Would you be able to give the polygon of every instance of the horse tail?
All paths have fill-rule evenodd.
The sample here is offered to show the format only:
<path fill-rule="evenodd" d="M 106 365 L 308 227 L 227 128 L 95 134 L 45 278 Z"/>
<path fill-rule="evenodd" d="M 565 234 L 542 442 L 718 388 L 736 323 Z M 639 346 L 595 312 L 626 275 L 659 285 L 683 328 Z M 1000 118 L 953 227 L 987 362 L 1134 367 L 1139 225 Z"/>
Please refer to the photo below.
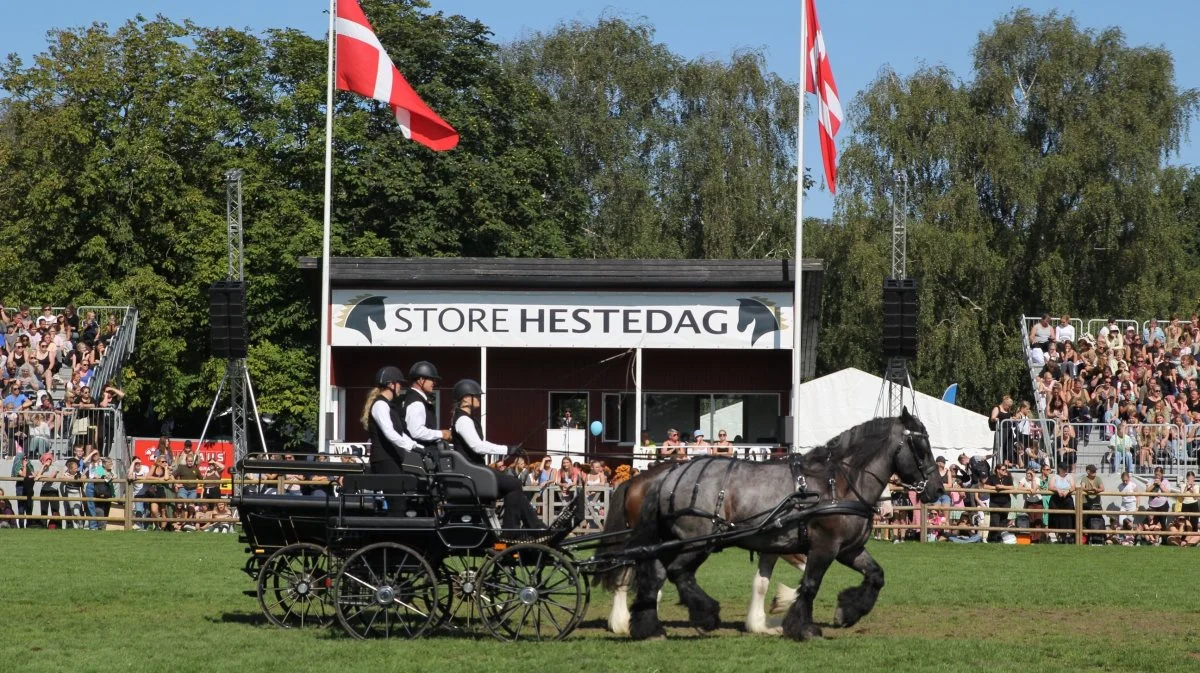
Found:
<path fill-rule="evenodd" d="M 629 530 L 626 515 L 626 507 L 625 502 L 632 479 L 620 483 L 611 493 L 609 498 L 608 509 L 603 532 L 612 535 L 600 543 L 596 550 L 596 555 L 617 552 L 626 542 L 624 536 L 616 534 Z M 594 578 L 602 587 L 611 592 L 615 591 L 622 582 L 626 571 L 632 572 L 632 566 L 618 565 L 612 569 L 597 574 Z M 628 577 L 632 581 L 632 574 Z"/>

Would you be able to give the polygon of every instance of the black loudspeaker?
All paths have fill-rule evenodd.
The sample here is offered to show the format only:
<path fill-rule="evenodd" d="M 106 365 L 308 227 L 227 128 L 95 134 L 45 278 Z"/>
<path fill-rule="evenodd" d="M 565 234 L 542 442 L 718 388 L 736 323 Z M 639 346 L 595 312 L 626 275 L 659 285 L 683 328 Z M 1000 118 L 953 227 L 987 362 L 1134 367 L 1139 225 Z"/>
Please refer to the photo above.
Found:
<path fill-rule="evenodd" d="M 247 335 L 245 301 L 245 281 L 218 281 L 211 286 L 209 291 L 210 303 L 210 337 L 213 354 L 219 357 L 233 359 L 245 358 L 247 354 Z"/>
<path fill-rule="evenodd" d="M 917 357 L 918 341 L 917 332 L 918 314 L 917 282 L 913 279 L 903 279 L 887 278 L 883 285 L 883 327 L 882 352 L 885 359 L 900 357 L 912 359 Z"/>

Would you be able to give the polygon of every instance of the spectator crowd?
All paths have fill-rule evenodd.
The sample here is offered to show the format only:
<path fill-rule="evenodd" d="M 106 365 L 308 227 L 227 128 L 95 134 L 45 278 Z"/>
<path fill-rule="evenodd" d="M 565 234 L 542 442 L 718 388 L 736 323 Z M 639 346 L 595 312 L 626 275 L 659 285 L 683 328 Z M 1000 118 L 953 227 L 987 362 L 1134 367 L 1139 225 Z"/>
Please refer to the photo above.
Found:
<path fill-rule="evenodd" d="M 1136 324 L 1110 318 L 1097 334 L 1078 334 L 1068 314 L 1055 321 L 1045 314 L 1029 331 L 1028 363 L 1037 379 L 1032 403 L 1005 398 L 991 413 L 992 428 L 1003 431 L 998 438 L 1001 460 L 1020 471 L 1028 467 L 1037 470 L 1052 458 L 1074 470 L 1080 446 L 1098 440 L 1107 444 L 1100 466 L 1102 471 L 1150 474 L 1155 466 L 1192 464 L 1200 447 L 1200 371 L 1195 360 L 1200 346 L 1200 315 L 1194 313 L 1186 322 L 1173 314 L 1164 326 L 1153 318 L 1140 328 Z M 1052 421 L 1044 426 L 1050 431 L 1057 456 L 1046 455 L 1041 443 L 1039 417 Z"/>

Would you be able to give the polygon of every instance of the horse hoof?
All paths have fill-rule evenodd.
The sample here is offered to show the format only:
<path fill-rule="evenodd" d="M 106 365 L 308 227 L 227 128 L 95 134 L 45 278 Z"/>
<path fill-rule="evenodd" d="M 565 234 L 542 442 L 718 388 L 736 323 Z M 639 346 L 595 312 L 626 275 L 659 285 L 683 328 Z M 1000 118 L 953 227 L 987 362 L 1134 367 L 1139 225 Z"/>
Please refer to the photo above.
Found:
<path fill-rule="evenodd" d="M 797 630 L 788 629 L 785 624 L 784 635 L 798 641 L 807 641 L 817 639 L 821 639 L 823 635 L 821 628 L 813 623 L 801 625 Z"/>
<path fill-rule="evenodd" d="M 653 635 L 646 638 L 643 640 L 652 642 L 655 641 L 666 641 L 667 639 L 665 633 L 659 633 L 654 635 Z"/>

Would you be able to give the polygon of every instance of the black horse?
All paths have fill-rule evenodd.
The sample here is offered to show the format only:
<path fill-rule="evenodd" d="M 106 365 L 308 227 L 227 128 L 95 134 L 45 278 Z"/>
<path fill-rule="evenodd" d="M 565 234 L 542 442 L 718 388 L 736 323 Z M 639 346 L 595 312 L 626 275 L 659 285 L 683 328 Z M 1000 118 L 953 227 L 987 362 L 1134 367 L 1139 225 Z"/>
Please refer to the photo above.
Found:
<path fill-rule="evenodd" d="M 719 605 L 698 586 L 694 573 L 714 550 L 731 545 L 762 553 L 758 576 L 768 578 L 777 556 L 802 553 L 809 555 L 800 589 L 783 622 L 782 633 L 798 641 L 821 636 L 821 630 L 812 620 L 812 605 L 826 571 L 835 560 L 863 574 L 863 583 L 840 592 L 835 619 L 837 626 L 851 626 L 872 610 L 885 579 L 881 568 L 865 549 L 872 525 L 872 511 L 891 475 L 897 474 L 928 503 L 935 502 L 943 490 L 924 426 L 905 409 L 899 418 L 878 418 L 854 427 L 804 456 L 761 464 L 725 458 L 703 458 L 649 471 L 631 480 L 629 490 L 645 493 L 640 503 L 624 502 L 625 507 L 641 505 L 629 539 L 622 545 L 611 543 L 600 553 L 625 552 L 639 559 L 634 569 L 636 590 L 628 631 L 635 640 L 665 635 L 657 613 L 657 599 L 664 580 L 673 581 L 694 625 L 702 631 L 714 630 L 720 624 Z M 624 530 L 629 520 L 614 508 L 606 522 L 606 533 Z M 748 531 L 742 536 L 688 545 L 679 542 L 739 530 Z M 614 586 L 622 573 L 620 569 L 601 579 Z M 768 519 L 781 524 L 755 529 Z"/>

